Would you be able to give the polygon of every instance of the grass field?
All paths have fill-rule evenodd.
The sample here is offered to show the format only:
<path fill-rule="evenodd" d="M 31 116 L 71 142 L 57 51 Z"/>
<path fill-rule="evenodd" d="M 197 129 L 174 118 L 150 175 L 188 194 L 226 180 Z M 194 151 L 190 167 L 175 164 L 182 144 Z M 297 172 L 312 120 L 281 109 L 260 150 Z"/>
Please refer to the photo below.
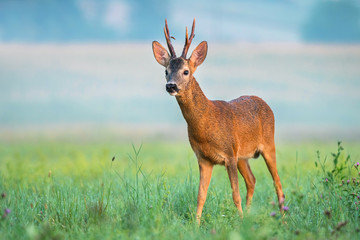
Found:
<path fill-rule="evenodd" d="M 259 95 L 270 105 L 276 117 L 276 135 L 278 168 L 286 198 L 287 211 L 282 215 L 276 207 L 276 196 L 270 175 L 261 157 L 250 162 L 257 182 L 251 211 L 241 220 L 233 203 L 230 185 L 225 169 L 221 166 L 215 168 L 203 214 L 201 226 L 196 226 L 195 215 L 199 173 L 196 159 L 186 139 L 186 124 L 177 103 L 165 91 L 164 69 L 154 60 L 150 43 L 69 45 L 43 44 L 36 45 L 18 44 L 0 44 L 0 195 L 0 239 L 235 239 L 360 239 L 359 213 L 360 195 L 360 167 L 353 167 L 360 159 L 360 112 L 355 110 L 360 108 L 360 45 L 319 45 L 258 43 L 220 44 L 209 42 L 209 52 L 206 60 L 194 75 L 208 98 L 229 100 L 242 95 Z M 244 181 L 240 176 L 240 192 L 244 201 L 246 194 Z M 349 139 L 338 146 L 336 139 Z M 322 139 L 318 143 L 307 139 Z M 132 141 L 144 143 L 132 145 Z M 183 47 L 175 44 L 176 49 Z"/>
<path fill-rule="evenodd" d="M 1 239 L 203 239 L 353 239 L 360 238 L 360 213 L 358 208 L 360 195 L 359 170 L 353 165 L 360 161 L 359 142 L 345 142 L 338 146 L 336 142 L 326 143 L 295 143 L 277 144 L 278 168 L 286 197 L 285 205 L 290 209 L 282 216 L 275 205 L 276 196 L 270 175 L 262 158 L 250 162 L 257 181 L 251 212 L 240 219 L 232 201 L 230 185 L 224 167 L 219 166 L 215 168 L 203 214 L 202 224 L 198 228 L 195 222 L 195 215 L 198 181 L 199 174 L 196 160 L 187 142 L 144 142 L 142 146 L 123 143 L 75 142 L 58 140 L 37 142 L 21 141 L 2 143 L 0 147 L 0 189 L 2 193 L 0 201 L 1 212 L 0 231 Z M 246 192 L 244 181 L 240 177 L 240 193 L 244 200 Z"/>

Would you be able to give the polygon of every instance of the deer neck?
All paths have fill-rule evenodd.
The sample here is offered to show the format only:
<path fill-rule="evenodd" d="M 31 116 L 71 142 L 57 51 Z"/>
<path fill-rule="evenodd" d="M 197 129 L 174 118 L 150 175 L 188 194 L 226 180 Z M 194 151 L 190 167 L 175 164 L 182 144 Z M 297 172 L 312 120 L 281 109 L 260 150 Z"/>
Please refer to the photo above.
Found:
<path fill-rule="evenodd" d="M 211 106 L 211 102 L 205 95 L 201 89 L 195 78 L 193 77 L 190 82 L 186 90 L 180 95 L 176 97 L 178 103 L 181 109 L 183 115 L 189 127 L 198 125 L 204 117 L 209 110 Z"/>

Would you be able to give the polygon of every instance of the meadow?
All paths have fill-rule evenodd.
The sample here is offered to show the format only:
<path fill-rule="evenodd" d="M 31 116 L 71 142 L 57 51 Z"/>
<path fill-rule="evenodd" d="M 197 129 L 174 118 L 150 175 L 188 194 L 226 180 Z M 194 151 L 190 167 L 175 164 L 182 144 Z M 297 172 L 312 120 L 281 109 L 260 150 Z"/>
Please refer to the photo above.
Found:
<path fill-rule="evenodd" d="M 326 45 L 239 43 L 222 44 L 209 42 L 208 57 L 194 75 L 209 99 L 229 100 L 242 95 L 259 95 L 270 105 L 275 114 L 278 169 L 286 197 L 287 211 L 281 214 L 276 205 L 276 196 L 271 177 L 261 157 L 250 162 L 257 181 L 251 210 L 241 220 L 233 203 L 230 184 L 224 167 L 218 166 L 214 170 L 200 228 L 196 224 L 195 217 L 199 172 L 196 159 L 187 141 L 186 124 L 175 100 L 165 92 L 164 70 L 153 58 L 150 43 L 94 44 L 38 44 L 0 44 L 0 239 L 254 239 L 360 239 L 359 213 L 360 189 L 359 180 L 360 144 L 359 112 L 360 94 L 360 45 Z M 240 177 L 240 193 L 244 201 L 246 194 L 244 180 Z M 348 139 L 339 146 L 336 140 Z M 163 33 L 159 30 L 159 39 L 163 39 Z M 176 49 L 183 47 L 175 44 Z"/>
<path fill-rule="evenodd" d="M 132 144 L 121 142 L 79 141 L 19 141 L 2 142 L 0 146 L 0 189 L 1 193 L 0 206 L 1 211 L 0 230 L 1 239 L 204 239 L 353 239 L 360 238 L 360 212 L 358 207 L 360 203 L 360 169 L 356 163 L 360 161 L 359 142 L 353 142 L 295 142 L 279 143 L 277 147 L 278 168 L 286 197 L 286 205 L 288 210 L 281 214 L 276 205 L 276 197 L 271 177 L 262 158 L 255 159 L 250 162 L 257 182 L 251 211 L 245 214 L 244 219 L 240 218 L 232 201 L 230 184 L 223 166 L 215 167 L 200 227 L 196 225 L 195 216 L 197 192 L 199 174 L 196 159 L 187 141 L 145 141 L 141 144 Z M 240 192 L 244 203 L 246 191 L 244 182 L 240 175 Z"/>

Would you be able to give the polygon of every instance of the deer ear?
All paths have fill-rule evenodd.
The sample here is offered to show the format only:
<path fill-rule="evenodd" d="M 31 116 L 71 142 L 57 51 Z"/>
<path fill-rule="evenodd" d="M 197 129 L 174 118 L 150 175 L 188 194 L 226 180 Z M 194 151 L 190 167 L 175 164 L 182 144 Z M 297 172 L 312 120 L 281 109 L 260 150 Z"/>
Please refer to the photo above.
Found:
<path fill-rule="evenodd" d="M 158 42 L 157 41 L 153 41 L 152 46 L 154 56 L 158 63 L 163 66 L 166 67 L 168 66 L 170 60 L 170 56 L 166 49 Z"/>
<path fill-rule="evenodd" d="M 195 68 L 201 64 L 205 60 L 207 53 L 208 46 L 206 41 L 203 41 L 196 47 L 192 53 L 191 58 L 190 56 L 190 61 L 194 64 Z"/>

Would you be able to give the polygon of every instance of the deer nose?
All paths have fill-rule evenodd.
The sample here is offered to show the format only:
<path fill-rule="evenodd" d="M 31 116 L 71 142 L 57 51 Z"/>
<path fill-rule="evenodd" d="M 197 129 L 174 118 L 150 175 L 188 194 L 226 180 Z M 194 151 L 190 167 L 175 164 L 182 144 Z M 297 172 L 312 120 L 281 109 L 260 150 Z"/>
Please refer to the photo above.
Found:
<path fill-rule="evenodd" d="M 179 89 L 178 88 L 176 84 L 172 83 L 168 83 L 167 85 L 166 83 L 166 91 L 170 93 L 178 92 Z"/>

